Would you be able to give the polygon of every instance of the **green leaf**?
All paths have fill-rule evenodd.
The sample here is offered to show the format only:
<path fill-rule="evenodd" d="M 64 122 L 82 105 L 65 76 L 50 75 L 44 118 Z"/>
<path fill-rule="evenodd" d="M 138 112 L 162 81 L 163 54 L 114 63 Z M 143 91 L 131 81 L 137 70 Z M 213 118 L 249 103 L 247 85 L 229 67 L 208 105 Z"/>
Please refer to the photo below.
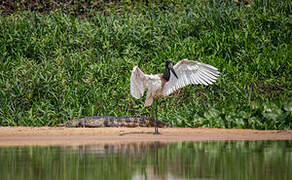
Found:
<path fill-rule="evenodd" d="M 284 110 L 286 110 L 288 112 L 292 112 L 292 101 L 289 101 L 288 103 L 284 105 Z"/>

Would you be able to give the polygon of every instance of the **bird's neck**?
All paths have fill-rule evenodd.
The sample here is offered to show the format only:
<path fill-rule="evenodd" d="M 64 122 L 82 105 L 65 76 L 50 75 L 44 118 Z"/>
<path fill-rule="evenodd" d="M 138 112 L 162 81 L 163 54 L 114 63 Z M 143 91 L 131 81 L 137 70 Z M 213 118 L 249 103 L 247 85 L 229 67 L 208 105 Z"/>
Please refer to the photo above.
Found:
<path fill-rule="evenodd" d="M 163 79 L 166 79 L 164 80 L 169 81 L 170 77 L 170 72 L 169 68 L 166 67 L 163 73 Z"/>
<path fill-rule="evenodd" d="M 161 79 L 163 83 L 166 83 L 167 81 L 168 80 L 164 79 L 163 74 L 162 72 L 161 77 Z"/>

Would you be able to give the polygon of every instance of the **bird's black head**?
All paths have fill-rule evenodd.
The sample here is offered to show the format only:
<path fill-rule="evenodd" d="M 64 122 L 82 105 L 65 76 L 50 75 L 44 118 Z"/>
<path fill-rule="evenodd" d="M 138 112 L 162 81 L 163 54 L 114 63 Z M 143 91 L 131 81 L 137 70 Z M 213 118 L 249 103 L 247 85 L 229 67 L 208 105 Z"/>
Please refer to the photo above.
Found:
<path fill-rule="evenodd" d="M 168 67 L 168 65 L 172 65 L 173 67 L 173 62 L 170 60 L 166 60 L 165 63 L 166 67 Z"/>
<path fill-rule="evenodd" d="M 165 64 L 166 66 L 163 74 L 163 78 L 167 81 L 169 81 L 170 77 L 170 71 L 172 71 L 172 72 L 178 80 L 178 77 L 175 72 L 173 68 L 173 62 L 170 60 L 166 60 Z"/>

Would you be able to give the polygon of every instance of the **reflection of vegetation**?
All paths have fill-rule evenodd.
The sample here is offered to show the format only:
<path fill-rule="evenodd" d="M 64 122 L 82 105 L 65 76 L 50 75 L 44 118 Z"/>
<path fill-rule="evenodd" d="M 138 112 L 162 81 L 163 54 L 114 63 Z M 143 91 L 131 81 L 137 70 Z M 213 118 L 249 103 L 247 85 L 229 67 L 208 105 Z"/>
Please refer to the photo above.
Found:
<path fill-rule="evenodd" d="M 20 147 L 0 148 L 0 159 L 1 163 L 0 170 L 1 177 L 8 179 L 23 179 L 23 177 L 29 177 L 29 179 L 130 179 L 134 176 L 143 177 L 153 177 L 165 179 L 170 176 L 178 178 L 208 178 L 231 179 L 249 179 L 252 175 L 252 179 L 291 179 L 290 166 L 292 162 L 292 141 L 233 141 L 219 142 L 211 141 L 205 142 L 176 143 L 167 145 L 158 143 L 151 144 L 132 144 L 116 146 L 84 146 L 68 148 L 58 147 Z"/>
<path fill-rule="evenodd" d="M 141 1 L 118 0 L 114 1 L 104 0 L 48 0 L 44 1 L 22 0 L 1 0 L 0 8 L 0 125 L 25 125 L 30 126 L 55 125 L 75 117 L 98 115 L 110 115 L 117 116 L 149 113 L 151 109 L 142 107 L 144 101 L 132 98 L 129 93 L 129 78 L 132 67 L 138 64 L 147 74 L 162 71 L 164 60 L 168 58 L 177 61 L 183 58 L 198 60 L 218 67 L 222 74 L 216 84 L 210 87 L 194 86 L 185 88 L 171 98 L 162 100 L 160 114 L 163 120 L 178 126 L 272 129 L 284 129 L 292 127 L 291 70 L 291 0 L 272 1 L 260 0 L 238 0 L 234 1 L 210 0 L 191 0 L 181 1 L 161 0 Z"/>

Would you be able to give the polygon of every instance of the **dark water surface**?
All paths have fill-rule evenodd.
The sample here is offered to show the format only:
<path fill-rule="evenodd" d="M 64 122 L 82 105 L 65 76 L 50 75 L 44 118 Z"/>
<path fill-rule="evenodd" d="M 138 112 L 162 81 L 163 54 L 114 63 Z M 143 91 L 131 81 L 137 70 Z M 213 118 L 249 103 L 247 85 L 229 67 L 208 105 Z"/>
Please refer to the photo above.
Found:
<path fill-rule="evenodd" d="M 292 179 L 292 141 L 211 141 L 207 142 L 189 142 L 166 144 L 157 142 L 153 143 L 144 143 L 120 145 L 107 145 L 60 147 L 56 146 L 46 147 L 31 146 L 23 147 L 0 147 L 0 179 L 9 179 L 14 180 L 19 179 L 42 180 L 47 179 L 51 180 L 58 179 L 70 180 L 79 179 L 109 179 L 113 180 L 124 179 L 196 179 L 280 179 L 278 180 Z"/>

